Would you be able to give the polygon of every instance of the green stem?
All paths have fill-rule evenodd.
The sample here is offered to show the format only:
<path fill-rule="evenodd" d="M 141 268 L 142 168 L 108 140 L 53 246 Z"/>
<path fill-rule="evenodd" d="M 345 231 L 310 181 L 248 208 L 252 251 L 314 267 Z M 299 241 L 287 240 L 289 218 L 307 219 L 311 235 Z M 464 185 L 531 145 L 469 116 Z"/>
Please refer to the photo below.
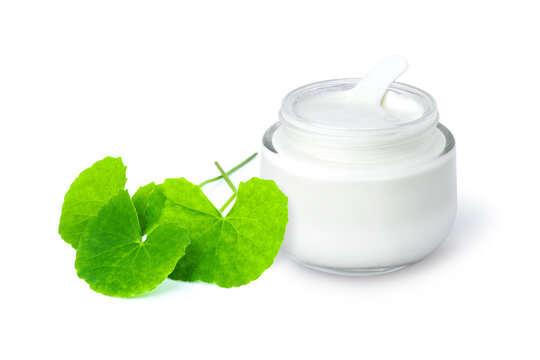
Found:
<path fill-rule="evenodd" d="M 233 194 L 227 201 L 220 209 L 221 210 L 219 210 L 222 214 L 223 212 L 236 197 L 236 195 L 238 194 L 234 193 Z"/>
<path fill-rule="evenodd" d="M 214 163 L 218 169 L 229 186 L 233 192 L 233 193 L 237 193 L 237 190 L 235 186 L 230 179 L 227 174 L 220 165 L 217 161 Z"/>
<path fill-rule="evenodd" d="M 249 157 L 242 162 L 226 172 L 227 176 L 232 174 L 242 167 L 248 163 L 257 156 L 258 153 L 254 153 Z M 207 184 L 224 178 L 221 174 L 220 176 L 215 177 L 202 182 L 198 185 L 201 187 Z"/>

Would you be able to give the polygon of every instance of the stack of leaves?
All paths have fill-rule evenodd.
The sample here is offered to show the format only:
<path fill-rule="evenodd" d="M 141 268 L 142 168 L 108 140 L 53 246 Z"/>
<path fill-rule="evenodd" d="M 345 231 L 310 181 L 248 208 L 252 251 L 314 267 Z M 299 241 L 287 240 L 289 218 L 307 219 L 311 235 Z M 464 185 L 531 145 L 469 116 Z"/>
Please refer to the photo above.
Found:
<path fill-rule="evenodd" d="M 131 297 L 153 289 L 168 277 L 175 280 L 209 282 L 224 287 L 234 287 L 246 284 L 258 278 L 273 262 L 281 246 L 287 222 L 287 199 L 273 181 L 253 178 L 236 188 L 227 176 L 253 158 L 255 154 L 227 173 L 215 162 L 222 175 L 196 185 L 183 178 L 168 179 L 158 185 L 151 183 L 141 188 L 131 198 L 126 188 L 126 168 L 120 158 L 107 157 L 82 172 L 74 181 L 65 196 L 59 227 L 60 236 L 77 250 L 75 265 L 78 276 L 83 279 L 97 292 L 110 296 Z M 204 194 L 201 187 L 207 183 L 224 178 L 233 191 L 233 195 L 219 211 Z M 231 202 L 237 199 L 226 217 L 222 214 Z"/>

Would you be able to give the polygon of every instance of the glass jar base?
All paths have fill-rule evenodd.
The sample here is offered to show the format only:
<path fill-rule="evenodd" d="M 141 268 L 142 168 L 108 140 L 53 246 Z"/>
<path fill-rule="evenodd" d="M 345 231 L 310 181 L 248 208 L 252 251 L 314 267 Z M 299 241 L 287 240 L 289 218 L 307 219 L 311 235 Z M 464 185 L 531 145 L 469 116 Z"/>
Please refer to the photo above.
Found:
<path fill-rule="evenodd" d="M 305 267 L 315 270 L 319 271 L 338 275 L 351 276 L 366 276 L 379 275 L 393 272 L 398 271 L 405 268 L 411 264 L 402 265 L 393 267 L 384 267 L 362 268 L 347 268 L 329 267 L 317 265 L 310 264 L 300 260 L 285 251 L 284 252 L 290 259 L 299 264 Z"/>

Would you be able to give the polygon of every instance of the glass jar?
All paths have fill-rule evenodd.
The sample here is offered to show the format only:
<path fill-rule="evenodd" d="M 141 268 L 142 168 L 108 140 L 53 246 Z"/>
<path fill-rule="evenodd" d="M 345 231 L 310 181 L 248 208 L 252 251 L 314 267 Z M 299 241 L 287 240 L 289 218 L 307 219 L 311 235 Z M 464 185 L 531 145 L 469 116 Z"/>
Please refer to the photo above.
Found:
<path fill-rule="evenodd" d="M 319 82 L 301 87 L 286 95 L 282 102 L 278 121 L 267 130 L 263 138 L 261 178 L 274 180 L 289 199 L 289 219 L 282 250 L 295 261 L 308 267 L 332 273 L 355 275 L 379 274 L 398 270 L 422 260 L 436 249 L 449 234 L 456 214 L 456 154 L 454 137 L 448 129 L 438 122 L 439 116 L 435 101 L 428 93 L 409 85 L 393 82 L 381 104 L 392 112 L 391 98 L 399 97 L 401 102 L 412 101 L 420 106 L 421 111 L 414 119 L 382 127 L 372 126 L 356 127 L 345 124 L 334 125 L 331 117 L 324 121 L 313 121 L 306 114 L 305 108 L 310 106 L 306 99 L 315 94 L 352 89 L 361 79 L 339 79 Z M 304 107 L 303 116 L 298 111 L 299 105 Z"/>

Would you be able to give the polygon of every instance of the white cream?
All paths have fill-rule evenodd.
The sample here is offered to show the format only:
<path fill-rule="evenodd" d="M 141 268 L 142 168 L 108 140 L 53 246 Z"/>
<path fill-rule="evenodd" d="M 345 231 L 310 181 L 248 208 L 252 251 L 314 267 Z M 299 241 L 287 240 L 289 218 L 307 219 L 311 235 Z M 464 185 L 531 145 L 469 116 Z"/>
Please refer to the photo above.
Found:
<path fill-rule="evenodd" d="M 397 124 L 402 124 L 420 118 L 423 114 L 423 108 L 415 101 L 398 93 L 390 91 L 384 97 L 380 106 L 374 106 L 360 102 L 350 100 L 352 90 L 334 89 L 308 94 L 295 101 L 293 105 L 293 112 L 299 117 L 315 125 L 331 128 L 352 129 L 376 129 L 393 127 Z"/>
<path fill-rule="evenodd" d="M 326 271 L 350 274 L 369 274 L 396 270 L 420 260 L 437 248 L 450 231 L 456 211 L 456 189 L 454 140 L 450 132 L 438 123 L 438 114 L 434 100 L 426 93 L 410 86 L 391 82 L 405 70 L 396 64 L 395 59 L 378 67 L 364 79 L 341 79 L 307 85 L 292 92 L 283 99 L 279 121 L 265 133 L 261 171 L 261 177 L 274 180 L 289 198 L 289 222 L 283 246 L 285 252 L 302 264 Z"/>

